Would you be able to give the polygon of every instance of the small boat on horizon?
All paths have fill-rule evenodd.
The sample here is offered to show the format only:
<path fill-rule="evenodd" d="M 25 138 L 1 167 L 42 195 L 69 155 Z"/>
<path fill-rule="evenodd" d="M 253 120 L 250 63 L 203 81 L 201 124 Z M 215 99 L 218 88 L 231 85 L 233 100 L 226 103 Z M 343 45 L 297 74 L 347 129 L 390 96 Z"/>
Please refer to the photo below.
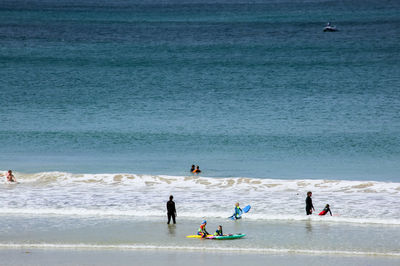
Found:
<path fill-rule="evenodd" d="M 336 26 L 331 25 L 331 24 L 329 21 L 325 27 L 324 27 L 323 31 L 326 32 L 335 32 L 339 30 L 337 29 Z"/>

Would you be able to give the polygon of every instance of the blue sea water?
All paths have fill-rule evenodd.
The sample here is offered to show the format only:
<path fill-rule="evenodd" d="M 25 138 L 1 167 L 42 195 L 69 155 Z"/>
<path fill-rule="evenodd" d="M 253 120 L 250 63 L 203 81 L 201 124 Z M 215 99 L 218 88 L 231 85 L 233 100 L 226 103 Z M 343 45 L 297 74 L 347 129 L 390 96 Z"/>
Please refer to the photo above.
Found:
<path fill-rule="evenodd" d="M 400 215 L 396 207 L 400 205 L 400 1 L 366 0 L 343 1 L 287 0 L 244 1 L 238 0 L 143 0 L 0 0 L 0 175 L 12 168 L 19 183 L 10 183 L 0 177 L 0 251 L 41 249 L 108 250 L 195 252 L 208 257 L 215 256 L 209 252 L 244 254 L 248 253 L 299 254 L 322 256 L 333 264 L 339 256 L 359 256 L 358 263 L 376 257 L 395 265 L 400 259 Z M 225 233 L 245 233 L 246 237 L 236 241 L 201 241 L 184 237 L 196 233 L 199 223 L 206 218 L 210 232 L 222 223 Z M 165 202 L 172 193 L 177 204 L 177 225 L 166 226 Z M 251 204 L 251 210 L 238 221 L 228 219 L 237 201 L 242 207 Z M 313 191 L 314 214 L 308 217 L 304 210 L 306 191 Z M 322 32 L 328 20 L 338 27 L 339 32 Z M 331 206 L 333 216 L 317 216 L 327 203 Z M 201 175 L 190 175 L 189 167 L 197 163 L 203 171 Z M 151 264 L 160 264 L 155 256 Z"/>
<path fill-rule="evenodd" d="M 178 1 L 106 1 L 76 0 L 60 1 L 50 0 L 16 1 L 2 0 L 0 6 L 0 169 L 14 169 L 19 172 L 62 171 L 77 173 L 120 173 L 186 175 L 192 163 L 200 165 L 205 175 L 215 177 L 249 177 L 291 179 L 334 179 L 398 181 L 400 170 L 400 2 L 375 0 L 361 1 L 204 1 L 200 0 Z M 338 32 L 322 32 L 327 21 L 337 26 Z"/>

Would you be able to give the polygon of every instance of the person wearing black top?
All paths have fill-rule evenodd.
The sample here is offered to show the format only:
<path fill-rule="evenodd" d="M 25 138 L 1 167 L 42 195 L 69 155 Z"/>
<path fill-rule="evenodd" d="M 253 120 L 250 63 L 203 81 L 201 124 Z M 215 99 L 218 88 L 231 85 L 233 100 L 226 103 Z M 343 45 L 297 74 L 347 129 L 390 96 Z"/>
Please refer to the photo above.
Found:
<path fill-rule="evenodd" d="M 332 217 L 332 212 L 331 212 L 329 204 L 326 204 L 325 208 L 318 214 L 321 216 L 325 215 L 329 212 Z"/>
<path fill-rule="evenodd" d="M 315 210 L 313 206 L 311 196 L 312 198 L 312 193 L 310 190 L 308 193 L 307 191 L 306 206 L 306 213 L 307 215 L 311 215 L 313 210 L 315 211 Z"/>
<path fill-rule="evenodd" d="M 173 196 L 171 195 L 169 198 L 169 200 L 166 205 L 167 207 L 168 224 L 170 224 L 171 217 L 172 217 L 173 223 L 176 224 L 176 222 L 175 218 L 177 215 L 176 213 L 175 204 L 173 200 Z"/>

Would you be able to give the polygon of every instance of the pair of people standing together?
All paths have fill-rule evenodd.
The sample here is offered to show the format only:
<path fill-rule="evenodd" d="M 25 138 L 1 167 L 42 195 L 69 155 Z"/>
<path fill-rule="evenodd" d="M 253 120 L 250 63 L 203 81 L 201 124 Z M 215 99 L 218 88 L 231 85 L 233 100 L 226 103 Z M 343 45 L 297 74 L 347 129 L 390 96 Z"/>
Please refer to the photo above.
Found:
<path fill-rule="evenodd" d="M 311 215 L 313 211 L 315 211 L 312 201 L 311 196 L 312 198 L 312 193 L 310 190 L 308 193 L 307 191 L 306 206 L 306 213 L 307 215 Z M 329 212 L 332 217 L 332 213 L 330 209 L 329 204 L 326 204 L 325 208 L 318 214 L 320 215 L 324 215 L 328 213 Z"/>

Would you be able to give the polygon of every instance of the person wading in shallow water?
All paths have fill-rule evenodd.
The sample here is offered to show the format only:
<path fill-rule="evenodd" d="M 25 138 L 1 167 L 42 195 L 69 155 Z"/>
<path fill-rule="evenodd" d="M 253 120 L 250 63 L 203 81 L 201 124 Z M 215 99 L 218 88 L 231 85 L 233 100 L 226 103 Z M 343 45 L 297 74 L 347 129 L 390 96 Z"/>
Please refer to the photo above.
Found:
<path fill-rule="evenodd" d="M 173 224 L 176 224 L 176 220 L 175 219 L 177 215 L 176 213 L 175 204 L 173 200 L 173 196 L 171 194 L 167 203 L 167 209 L 168 223 L 166 224 L 170 224 L 171 217 L 173 221 Z"/>
<path fill-rule="evenodd" d="M 310 191 L 308 192 L 307 193 L 307 197 L 305 201 L 306 201 L 306 213 L 307 215 L 311 215 L 314 209 L 314 211 L 315 211 L 312 201 L 311 196 L 312 198 L 312 192 Z"/>

